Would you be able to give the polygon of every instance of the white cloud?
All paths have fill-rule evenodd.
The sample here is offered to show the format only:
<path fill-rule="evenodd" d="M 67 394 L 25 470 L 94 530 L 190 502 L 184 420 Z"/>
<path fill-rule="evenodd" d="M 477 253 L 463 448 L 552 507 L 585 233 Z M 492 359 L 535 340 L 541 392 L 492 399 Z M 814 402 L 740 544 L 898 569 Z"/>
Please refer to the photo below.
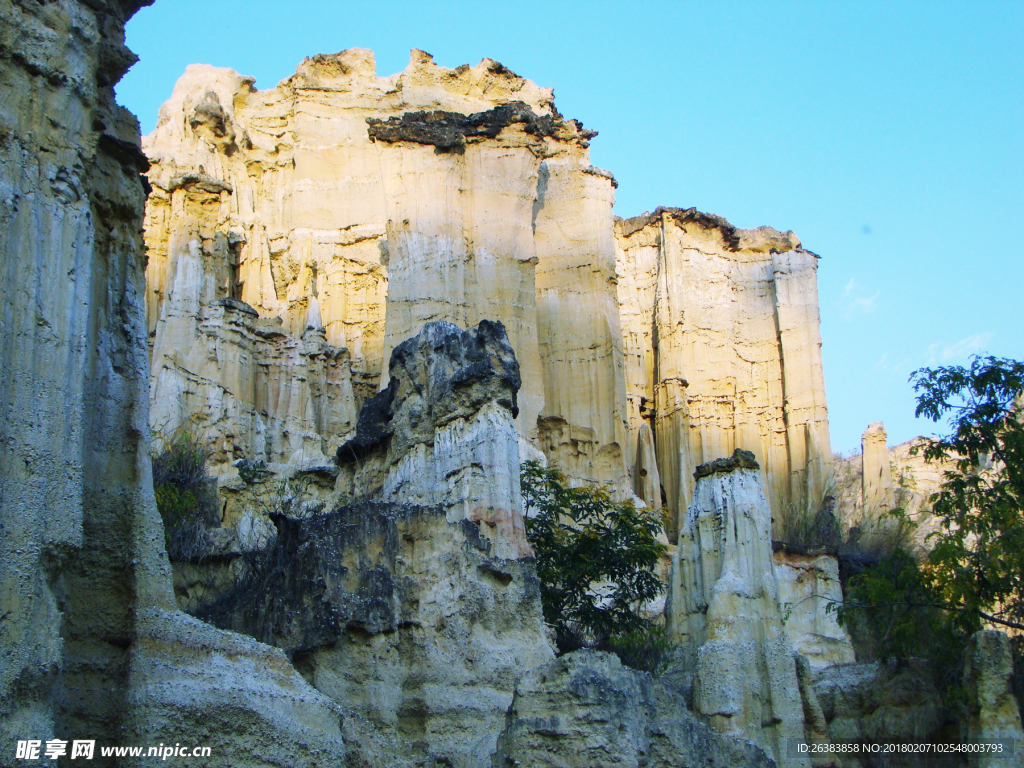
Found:
<path fill-rule="evenodd" d="M 856 278 L 851 278 L 844 288 L 844 298 L 843 302 L 845 319 L 850 322 L 856 314 L 869 314 L 877 308 L 880 291 L 876 291 L 873 295 L 866 295 L 864 287 Z"/>
<path fill-rule="evenodd" d="M 873 311 L 877 306 L 876 302 L 881 292 L 877 292 L 869 297 L 858 297 L 853 299 L 850 303 L 848 313 L 849 316 L 858 311 L 867 314 Z"/>
<path fill-rule="evenodd" d="M 930 365 L 964 359 L 970 355 L 983 351 L 990 341 L 993 335 L 990 331 L 972 335 L 952 344 L 943 345 L 938 343 L 931 344 L 928 348 L 928 357 Z"/>

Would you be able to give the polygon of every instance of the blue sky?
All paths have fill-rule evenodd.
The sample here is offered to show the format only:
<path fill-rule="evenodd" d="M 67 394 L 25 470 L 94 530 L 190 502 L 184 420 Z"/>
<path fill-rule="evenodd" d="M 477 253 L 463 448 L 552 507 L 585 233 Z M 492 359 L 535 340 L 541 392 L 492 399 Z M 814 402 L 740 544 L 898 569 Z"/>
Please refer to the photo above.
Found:
<path fill-rule="evenodd" d="M 617 215 L 632 216 L 662 205 L 695 207 L 724 216 L 739 227 L 766 225 L 797 232 L 806 247 L 818 254 L 823 350 L 833 449 L 850 453 L 869 421 L 885 421 L 891 445 L 935 430 L 930 422 L 916 421 L 909 372 L 924 366 L 964 364 L 972 352 L 1024 359 L 1024 1 L 979 0 L 975 2 L 629 2 L 349 2 L 237 0 L 159 0 L 128 23 L 127 42 L 141 59 L 118 86 L 119 100 L 139 116 L 144 134 L 153 129 L 158 109 L 189 62 L 231 67 L 269 88 L 292 73 L 303 57 L 353 47 L 372 48 L 382 77 L 405 68 L 411 47 L 429 51 L 439 65 L 452 67 L 489 57 L 545 87 L 554 87 L 559 111 L 601 132 L 592 144 L 592 161 L 617 175 Z"/>

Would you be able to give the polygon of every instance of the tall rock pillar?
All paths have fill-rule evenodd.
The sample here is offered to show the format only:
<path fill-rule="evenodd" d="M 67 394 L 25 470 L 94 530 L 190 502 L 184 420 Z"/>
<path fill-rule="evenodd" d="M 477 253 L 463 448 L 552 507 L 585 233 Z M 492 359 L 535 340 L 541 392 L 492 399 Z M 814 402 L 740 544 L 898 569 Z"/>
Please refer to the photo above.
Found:
<path fill-rule="evenodd" d="M 389 284 L 384 337 L 385 359 L 399 342 L 417 333 L 428 322 L 442 320 L 467 328 L 486 318 L 502 321 L 522 369 L 524 386 L 520 394 L 519 430 L 524 438 L 533 439 L 544 398 L 538 345 L 534 271 L 536 258 L 532 234 L 533 209 L 543 140 L 526 131 L 542 129 L 533 110 L 520 102 L 471 115 L 443 112 L 413 112 L 385 121 L 371 120 L 369 131 L 379 148 L 387 214 Z"/>
<path fill-rule="evenodd" d="M 894 505 L 894 494 L 892 473 L 887 445 L 887 434 L 881 421 L 869 425 L 862 436 L 862 485 L 863 513 L 866 518 L 891 509 Z"/>
<path fill-rule="evenodd" d="M 608 172 L 589 166 L 589 139 L 596 134 L 572 122 L 547 140 L 547 155 L 540 167 L 534 216 L 535 240 L 538 258 L 536 279 L 540 350 L 544 384 L 544 406 L 541 416 L 539 441 L 543 452 L 571 477 L 626 487 L 627 433 L 623 359 L 613 231 L 614 180 Z"/>
<path fill-rule="evenodd" d="M 694 498 L 683 522 L 671 571 L 666 619 L 670 636 L 682 645 L 689 658 L 694 709 L 707 716 L 718 731 L 748 739 L 772 754 L 781 766 L 803 766 L 807 758 L 790 758 L 790 742 L 803 738 L 803 710 L 793 649 L 783 626 L 774 571 L 770 529 L 771 519 L 754 455 L 738 449 L 731 457 L 698 466 Z"/>

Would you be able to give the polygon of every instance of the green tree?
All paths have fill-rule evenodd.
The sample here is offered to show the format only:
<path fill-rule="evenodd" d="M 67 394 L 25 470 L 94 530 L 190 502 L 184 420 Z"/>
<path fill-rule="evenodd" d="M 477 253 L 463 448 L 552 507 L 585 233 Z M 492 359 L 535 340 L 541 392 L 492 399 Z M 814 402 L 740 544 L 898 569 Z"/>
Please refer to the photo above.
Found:
<path fill-rule="evenodd" d="M 952 431 L 948 436 L 933 440 L 923 449 L 926 460 L 954 460 L 956 469 L 946 472 L 940 491 L 932 498 L 933 513 L 941 518 L 942 533 L 934 537 L 926 568 L 932 580 L 936 602 L 955 612 L 955 620 L 965 631 L 975 631 L 984 621 L 1024 631 L 1024 431 L 1019 404 L 1024 385 L 1024 363 L 996 357 L 974 357 L 970 367 L 945 367 L 917 370 L 911 378 L 918 399 L 916 414 L 937 422 L 946 417 Z"/>
<path fill-rule="evenodd" d="M 556 629 L 559 650 L 565 651 L 584 644 L 600 647 L 614 646 L 617 639 L 636 646 L 638 634 L 652 633 L 652 623 L 640 614 L 639 607 L 663 593 L 664 585 L 652 571 L 667 549 L 656 539 L 663 526 L 659 511 L 636 507 L 630 501 L 615 502 L 605 490 L 589 487 L 570 488 L 565 478 L 557 469 L 541 467 L 536 461 L 522 464 L 521 477 L 527 535 L 535 553 L 545 620 Z"/>
<path fill-rule="evenodd" d="M 924 445 L 925 459 L 951 461 L 954 468 L 946 472 L 940 489 L 932 498 L 932 512 L 940 519 L 940 531 L 930 536 L 931 549 L 920 564 L 901 549 L 851 580 L 844 605 L 839 610 L 842 622 L 863 610 L 883 657 L 919 655 L 948 656 L 965 643 L 967 637 L 987 623 L 1024 630 L 1024 425 L 1021 420 L 1020 398 L 1024 387 L 1024 363 L 996 357 L 974 357 L 969 367 L 944 367 L 916 370 L 910 378 L 917 396 L 916 414 L 938 422 L 946 419 L 951 432 Z"/>

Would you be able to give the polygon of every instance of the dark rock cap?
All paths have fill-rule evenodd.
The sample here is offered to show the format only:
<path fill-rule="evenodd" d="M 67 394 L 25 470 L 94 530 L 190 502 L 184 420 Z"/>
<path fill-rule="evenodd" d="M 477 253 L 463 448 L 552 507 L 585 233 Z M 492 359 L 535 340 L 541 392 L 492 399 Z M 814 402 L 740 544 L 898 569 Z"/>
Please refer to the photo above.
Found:
<path fill-rule="evenodd" d="M 518 415 L 517 393 L 521 385 L 520 368 L 502 323 L 483 319 L 475 329 L 463 330 L 445 320 L 427 323 L 416 336 L 405 340 L 393 349 L 389 363 L 390 380 L 387 388 L 365 402 L 358 419 L 356 436 L 338 449 L 337 459 L 340 464 L 360 458 L 377 449 L 432 441 L 434 429 L 457 418 L 470 416 L 491 400 L 511 410 L 513 418 Z"/>
<path fill-rule="evenodd" d="M 749 469 L 758 470 L 759 466 L 753 452 L 740 449 L 736 449 L 730 458 L 720 458 L 698 466 L 694 473 L 695 480 L 722 472 L 729 472 L 739 469 Z"/>
<path fill-rule="evenodd" d="M 556 115 L 537 115 L 528 104 L 516 101 L 500 105 L 492 109 L 468 115 L 440 110 L 408 112 L 385 120 L 371 117 L 367 119 L 370 140 L 391 143 L 405 141 L 434 146 L 438 152 L 461 152 L 468 140 L 493 139 L 506 127 L 515 123 L 522 124 L 525 132 L 539 138 L 558 135 L 563 138 L 572 137 L 584 143 L 598 134 L 594 131 L 585 130 L 578 121 L 565 121 Z"/>

